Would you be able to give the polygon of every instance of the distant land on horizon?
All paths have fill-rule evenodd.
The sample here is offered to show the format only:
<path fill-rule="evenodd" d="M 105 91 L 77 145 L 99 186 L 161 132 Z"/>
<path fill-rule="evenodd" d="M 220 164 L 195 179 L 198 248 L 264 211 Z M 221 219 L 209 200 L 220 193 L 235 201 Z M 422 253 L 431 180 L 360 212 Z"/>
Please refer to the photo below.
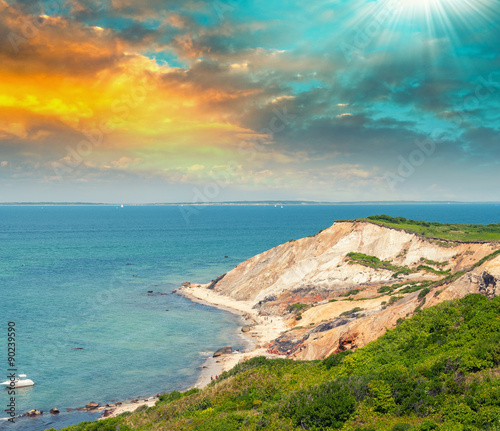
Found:
<path fill-rule="evenodd" d="M 365 201 L 337 202 L 317 201 L 287 200 L 279 201 L 270 200 L 268 201 L 237 201 L 215 202 L 176 202 L 154 203 L 107 203 L 85 202 L 0 202 L 0 206 L 122 206 L 214 206 L 222 206 L 226 205 L 231 206 L 258 205 L 408 205 L 431 204 L 467 204 L 471 205 L 478 204 L 500 204 L 499 201 L 468 202 L 464 201 Z"/>

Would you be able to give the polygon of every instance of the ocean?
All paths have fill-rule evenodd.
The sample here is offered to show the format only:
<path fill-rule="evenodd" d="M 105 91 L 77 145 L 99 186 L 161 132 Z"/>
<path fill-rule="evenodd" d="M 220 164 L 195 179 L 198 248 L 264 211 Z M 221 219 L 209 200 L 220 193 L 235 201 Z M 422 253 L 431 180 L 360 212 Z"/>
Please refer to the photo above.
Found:
<path fill-rule="evenodd" d="M 150 396 L 160 392 L 185 389 L 194 384 L 205 358 L 218 348 L 229 344 L 242 349 L 244 342 L 239 334 L 240 319 L 236 315 L 192 302 L 171 292 L 185 281 L 206 283 L 250 257 L 289 240 L 311 235 L 332 225 L 334 220 L 384 214 L 429 221 L 484 224 L 500 222 L 500 204 L 414 204 L 410 205 L 342 205 L 226 206 L 0 206 L 0 381 L 7 380 L 7 330 L 9 322 L 15 322 L 16 368 L 18 373 L 26 373 L 35 383 L 34 387 L 18 389 L 15 396 L 16 410 L 19 415 L 33 408 L 46 412 L 55 406 L 62 412 L 58 417 L 48 414 L 35 418 L 18 418 L 14 424 L 4 421 L 10 397 L 6 390 L 0 390 L 0 429 L 37 431 L 52 427 L 57 429 L 85 420 L 96 419 L 96 414 L 67 410 L 82 407 L 89 402 L 107 403 Z"/>

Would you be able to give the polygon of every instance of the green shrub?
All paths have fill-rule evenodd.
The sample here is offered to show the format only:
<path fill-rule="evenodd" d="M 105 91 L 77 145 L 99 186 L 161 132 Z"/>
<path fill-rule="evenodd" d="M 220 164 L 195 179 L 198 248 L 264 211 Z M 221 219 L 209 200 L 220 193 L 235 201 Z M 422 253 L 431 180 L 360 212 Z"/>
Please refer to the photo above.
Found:
<path fill-rule="evenodd" d="M 389 285 L 385 285 L 383 286 L 382 286 L 377 289 L 378 293 L 384 293 L 391 292 L 397 288 L 396 285 L 392 285 L 388 286 Z M 399 285 L 398 287 L 400 287 Z"/>
<path fill-rule="evenodd" d="M 430 289 L 429 288 L 425 288 L 420 291 L 418 296 L 419 300 L 421 300 L 425 298 L 426 296 L 430 291 Z"/>
<path fill-rule="evenodd" d="M 446 275 L 450 273 L 450 270 L 445 270 L 447 271 L 441 270 L 436 270 L 436 269 L 426 265 L 420 265 L 417 267 L 417 271 L 423 270 L 424 271 L 432 273 L 438 275 Z"/>
<path fill-rule="evenodd" d="M 89 422 L 83 422 L 77 425 L 72 426 L 64 429 L 70 431 L 129 431 L 131 428 L 125 425 L 121 425 L 123 422 L 123 415 L 113 418 L 105 419 L 101 421 Z M 46 431 L 56 431 L 52 428 Z"/>
<path fill-rule="evenodd" d="M 360 307 L 356 307 L 352 309 L 344 312 L 339 315 L 341 316 L 346 316 L 364 310 L 364 309 Z"/>
<path fill-rule="evenodd" d="M 334 354 L 333 354 L 324 359 L 322 362 L 328 370 L 336 366 L 341 364 L 346 356 L 352 354 L 352 350 L 347 350 Z"/>
<path fill-rule="evenodd" d="M 174 392 L 167 393 L 160 395 L 159 400 L 160 402 L 164 403 L 168 403 L 181 398 L 182 396 L 182 394 L 181 393 L 177 391 L 172 391 Z"/>
<path fill-rule="evenodd" d="M 428 420 L 419 425 L 418 431 L 429 431 L 436 430 L 440 427 L 433 421 Z"/>
<path fill-rule="evenodd" d="M 392 296 L 389 301 L 385 306 L 390 306 L 394 304 L 400 300 L 404 298 L 404 296 Z"/>
<path fill-rule="evenodd" d="M 346 389 L 336 382 L 332 381 L 293 393 L 283 405 L 280 412 L 282 416 L 292 419 L 295 426 L 307 429 L 323 428 L 340 429 L 352 414 L 356 403 L 354 396 Z"/>
<path fill-rule="evenodd" d="M 137 412 L 142 412 L 148 410 L 149 407 L 145 404 L 144 404 L 140 406 L 135 409 L 134 412 L 139 413 Z"/>
<path fill-rule="evenodd" d="M 420 261 L 421 261 L 427 264 L 427 265 L 431 265 L 441 267 L 443 267 L 449 264 L 449 262 L 447 261 L 443 262 L 439 262 L 424 258 L 425 257 L 421 257 Z M 455 255 L 454 258 L 458 257 L 460 255 Z"/>
<path fill-rule="evenodd" d="M 414 428 L 411 424 L 405 423 L 400 423 L 402 424 L 397 424 L 393 426 L 391 431 L 405 431 L 414 429 Z"/>
<path fill-rule="evenodd" d="M 452 403 L 444 406 L 442 412 L 444 421 L 454 422 L 466 425 L 473 424 L 477 421 L 478 417 L 477 413 L 470 408 L 467 404 L 462 402 L 460 403 Z"/>
<path fill-rule="evenodd" d="M 213 406 L 211 399 L 208 397 L 203 397 L 203 398 L 193 404 L 190 405 L 187 409 L 187 411 L 195 411 L 204 410 L 209 408 Z"/>
<path fill-rule="evenodd" d="M 477 422 L 484 428 L 495 426 L 498 428 L 500 427 L 500 407 L 496 406 L 485 406 L 480 409 L 478 413 L 478 418 Z"/>
<path fill-rule="evenodd" d="M 385 381 L 379 380 L 372 380 L 368 385 L 370 391 L 374 397 L 373 400 L 373 406 L 375 411 L 381 413 L 387 413 L 395 410 L 396 406 L 394 399 L 391 393 L 391 387 Z"/>
<path fill-rule="evenodd" d="M 296 303 L 288 306 L 288 311 L 292 312 L 296 312 L 304 310 L 304 309 L 309 307 L 309 305 L 307 304 L 300 303 Z"/>
<path fill-rule="evenodd" d="M 358 294 L 360 291 L 360 289 L 354 289 L 350 291 L 343 294 L 341 294 L 338 296 L 345 297 L 349 297 L 349 296 Z"/>

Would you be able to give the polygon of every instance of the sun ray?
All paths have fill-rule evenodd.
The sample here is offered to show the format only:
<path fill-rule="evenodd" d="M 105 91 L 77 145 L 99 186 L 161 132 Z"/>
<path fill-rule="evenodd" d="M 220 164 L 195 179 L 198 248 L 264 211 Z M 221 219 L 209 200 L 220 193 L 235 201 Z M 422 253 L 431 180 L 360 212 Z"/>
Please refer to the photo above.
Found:
<path fill-rule="evenodd" d="M 422 67 L 432 64 L 436 66 L 433 60 L 448 52 L 449 59 L 460 71 L 473 68 L 474 64 L 462 62 L 460 56 L 461 50 L 465 49 L 473 38 L 478 38 L 485 29 L 496 26 L 500 17 L 500 3 L 496 0 L 382 0 L 376 1 L 358 0 L 358 14 L 349 18 L 347 27 L 349 34 L 344 36 L 344 40 L 359 41 L 350 48 L 356 50 L 359 54 L 356 58 L 364 61 L 372 54 L 378 57 L 381 64 L 398 63 L 402 57 L 407 56 L 421 61 Z M 486 39 L 483 43 L 492 43 Z M 393 56 L 396 51 L 399 56 Z"/>

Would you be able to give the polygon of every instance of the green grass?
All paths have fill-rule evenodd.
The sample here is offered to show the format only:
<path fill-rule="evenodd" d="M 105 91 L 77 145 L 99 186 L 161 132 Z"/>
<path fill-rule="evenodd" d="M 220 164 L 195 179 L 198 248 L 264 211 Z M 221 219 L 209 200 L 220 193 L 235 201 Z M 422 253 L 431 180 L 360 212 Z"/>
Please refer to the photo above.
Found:
<path fill-rule="evenodd" d="M 352 309 L 344 312 L 339 315 L 341 316 L 345 316 L 349 315 L 353 313 L 356 313 L 365 309 L 361 308 L 362 307 L 356 307 Z"/>
<path fill-rule="evenodd" d="M 358 294 L 361 290 L 359 289 L 354 289 L 342 294 L 338 295 L 341 297 L 347 297 Z"/>
<path fill-rule="evenodd" d="M 417 267 L 417 271 L 423 270 L 437 275 L 448 275 L 450 272 L 450 270 L 445 270 L 447 271 L 442 270 L 438 270 L 429 266 L 425 265 L 420 265 Z"/>
<path fill-rule="evenodd" d="M 500 429 L 500 379 L 489 371 L 500 366 L 500 298 L 488 299 L 475 293 L 459 300 L 442 303 L 421 311 L 375 341 L 354 352 L 346 351 L 319 361 L 295 361 L 284 359 L 253 358 L 220 375 L 218 380 L 202 390 L 192 390 L 182 394 L 177 392 L 164 395 L 154 408 L 98 422 L 88 422 L 66 428 L 67 431 L 186 430 L 213 431 L 301 430 L 388 431 L 406 430 L 417 431 L 472 431 Z"/>
<path fill-rule="evenodd" d="M 434 281 L 412 281 L 410 282 L 404 282 L 388 285 L 382 286 L 378 288 L 378 293 L 388 294 L 391 295 L 398 289 L 404 287 L 396 293 L 411 293 L 422 289 L 432 284 Z"/>
<path fill-rule="evenodd" d="M 483 242 L 500 241 L 500 223 L 496 223 L 485 225 L 463 224 L 454 224 L 420 221 L 413 220 L 402 217 L 393 217 L 386 215 L 378 215 L 360 219 L 356 221 L 366 221 L 377 224 L 412 232 L 425 237 L 453 241 L 470 242 L 479 241 Z"/>
<path fill-rule="evenodd" d="M 384 304 L 383 307 L 384 309 L 390 306 L 391 306 L 400 300 L 404 298 L 404 296 L 391 296 L 391 297 L 388 303 Z"/>
<path fill-rule="evenodd" d="M 415 271 L 407 267 L 403 267 L 394 265 L 389 261 L 383 261 L 376 257 L 356 252 L 349 252 L 346 256 L 350 265 L 355 263 L 376 269 L 383 269 L 387 270 L 394 271 L 393 277 L 397 277 L 399 274 L 403 274 L 407 275 Z"/>
<path fill-rule="evenodd" d="M 288 306 L 288 311 L 293 312 L 298 312 L 303 311 L 311 306 L 308 304 L 299 303 L 295 303 Z"/>
<path fill-rule="evenodd" d="M 428 265 L 434 266 L 441 267 L 447 266 L 449 263 L 448 261 L 440 262 L 434 261 L 423 257 L 419 260 L 422 262 Z"/>

